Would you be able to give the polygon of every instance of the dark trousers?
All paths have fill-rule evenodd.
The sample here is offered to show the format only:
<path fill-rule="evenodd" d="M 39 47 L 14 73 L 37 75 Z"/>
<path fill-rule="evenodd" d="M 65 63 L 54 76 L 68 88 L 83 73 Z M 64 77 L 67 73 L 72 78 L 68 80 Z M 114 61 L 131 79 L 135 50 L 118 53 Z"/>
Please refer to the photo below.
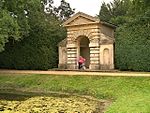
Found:
<path fill-rule="evenodd" d="M 81 69 L 82 65 L 82 63 L 81 62 L 77 63 L 79 64 L 78 67 L 78 69 Z"/>

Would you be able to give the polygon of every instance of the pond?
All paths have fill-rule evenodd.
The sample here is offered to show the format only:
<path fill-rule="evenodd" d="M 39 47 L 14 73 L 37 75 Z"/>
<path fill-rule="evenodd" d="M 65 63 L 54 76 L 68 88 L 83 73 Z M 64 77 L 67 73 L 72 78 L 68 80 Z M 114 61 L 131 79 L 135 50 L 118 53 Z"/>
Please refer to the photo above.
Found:
<path fill-rule="evenodd" d="M 3 113 L 103 113 L 104 110 L 106 106 L 106 102 L 102 102 L 85 97 L 67 95 L 45 94 L 27 93 L 1 93 L 0 91 L 0 112 Z"/>

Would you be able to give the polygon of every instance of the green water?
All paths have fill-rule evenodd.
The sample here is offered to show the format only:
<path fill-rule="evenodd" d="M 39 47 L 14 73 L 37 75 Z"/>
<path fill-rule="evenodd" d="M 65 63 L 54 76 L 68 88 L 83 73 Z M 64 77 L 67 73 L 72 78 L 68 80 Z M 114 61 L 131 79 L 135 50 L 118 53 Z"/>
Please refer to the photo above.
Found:
<path fill-rule="evenodd" d="M 50 94 L 48 95 L 40 94 L 32 93 L 34 94 L 28 93 L 22 93 L 24 92 L 18 93 L 5 93 L 0 92 L 0 112 L 3 113 L 101 113 L 98 101 L 88 99 L 75 96 L 54 96 L 50 96 Z"/>

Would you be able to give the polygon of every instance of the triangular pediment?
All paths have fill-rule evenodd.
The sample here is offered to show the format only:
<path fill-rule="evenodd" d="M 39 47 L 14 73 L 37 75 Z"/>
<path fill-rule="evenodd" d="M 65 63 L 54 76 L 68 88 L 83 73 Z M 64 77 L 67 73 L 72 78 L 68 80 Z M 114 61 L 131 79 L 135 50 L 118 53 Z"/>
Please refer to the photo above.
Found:
<path fill-rule="evenodd" d="M 99 22 L 99 19 L 96 18 L 81 12 L 79 12 L 77 13 L 70 18 L 62 24 L 65 26 L 70 25 L 70 26 L 75 25 L 79 25 L 91 23 L 95 23 Z"/>

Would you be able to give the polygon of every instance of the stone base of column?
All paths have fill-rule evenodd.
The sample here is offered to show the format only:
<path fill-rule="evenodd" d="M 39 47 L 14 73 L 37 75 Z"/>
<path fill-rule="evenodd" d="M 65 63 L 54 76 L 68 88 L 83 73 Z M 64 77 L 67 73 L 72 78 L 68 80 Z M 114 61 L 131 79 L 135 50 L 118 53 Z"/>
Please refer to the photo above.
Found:
<path fill-rule="evenodd" d="M 100 69 L 103 70 L 113 70 L 114 69 L 114 65 L 113 64 L 111 65 L 100 65 Z"/>
<path fill-rule="evenodd" d="M 67 67 L 67 65 L 65 64 L 58 64 L 58 68 L 61 69 L 66 69 Z"/>
<path fill-rule="evenodd" d="M 77 65 L 73 64 L 67 64 L 67 69 L 77 69 Z"/>
<path fill-rule="evenodd" d="M 100 68 L 101 67 L 97 64 L 90 64 L 90 65 L 89 69 L 94 70 L 99 70 Z"/>

